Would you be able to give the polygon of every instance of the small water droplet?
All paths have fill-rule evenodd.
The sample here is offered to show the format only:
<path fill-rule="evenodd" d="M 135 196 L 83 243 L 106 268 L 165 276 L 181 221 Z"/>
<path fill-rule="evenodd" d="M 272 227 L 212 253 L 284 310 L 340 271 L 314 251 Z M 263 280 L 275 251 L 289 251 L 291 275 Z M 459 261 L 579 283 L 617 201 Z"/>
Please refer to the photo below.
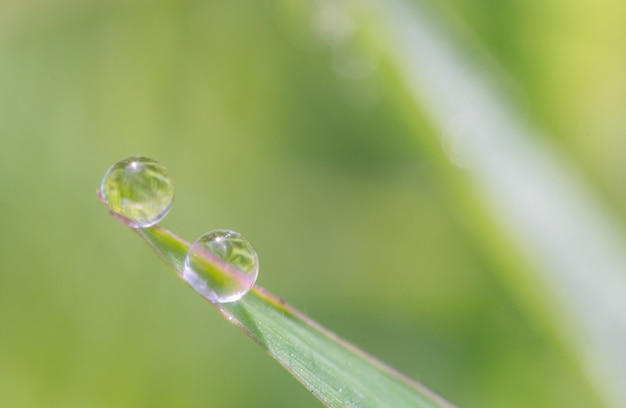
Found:
<path fill-rule="evenodd" d="M 210 301 L 221 303 L 237 301 L 251 289 L 257 278 L 259 265 L 257 253 L 246 239 L 236 232 L 227 230 L 216 230 L 204 234 L 193 243 L 187 254 L 184 267 L 183 278 L 198 292 Z"/>
<path fill-rule="evenodd" d="M 112 214 L 122 222 L 133 228 L 143 228 L 151 226 L 162 220 L 167 214 L 171 208 L 174 196 L 174 189 L 172 181 L 166 168 L 154 160 L 144 157 L 129 157 L 118 162 L 109 168 L 103 178 L 99 193 L 100 198 L 108 207 Z"/>

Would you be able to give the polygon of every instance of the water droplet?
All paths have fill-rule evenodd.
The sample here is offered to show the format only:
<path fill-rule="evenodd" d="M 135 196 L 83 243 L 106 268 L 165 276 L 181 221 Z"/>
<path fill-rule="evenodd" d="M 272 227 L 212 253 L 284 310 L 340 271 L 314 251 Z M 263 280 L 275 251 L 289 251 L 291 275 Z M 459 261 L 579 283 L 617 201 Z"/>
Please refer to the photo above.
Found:
<path fill-rule="evenodd" d="M 198 292 L 210 301 L 221 303 L 237 301 L 247 293 L 255 283 L 258 273 L 258 257 L 256 252 L 248 241 L 236 232 L 227 230 L 216 230 L 204 234 L 193 243 L 187 254 L 183 274 L 183 278 Z"/>
<path fill-rule="evenodd" d="M 122 222 L 134 228 L 143 228 L 151 226 L 162 220 L 170 210 L 173 201 L 174 191 L 172 180 L 166 168 L 154 160 L 144 157 L 129 157 L 118 162 L 109 168 L 103 178 L 99 193 L 100 198 L 108 207 L 113 215 Z"/>

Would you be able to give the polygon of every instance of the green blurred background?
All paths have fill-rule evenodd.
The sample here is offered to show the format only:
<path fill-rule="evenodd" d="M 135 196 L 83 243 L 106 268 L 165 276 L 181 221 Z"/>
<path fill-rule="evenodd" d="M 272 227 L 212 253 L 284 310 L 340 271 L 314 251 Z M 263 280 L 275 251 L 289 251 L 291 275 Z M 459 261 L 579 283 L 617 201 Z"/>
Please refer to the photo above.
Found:
<path fill-rule="evenodd" d="M 513 245 L 492 246 L 485 236 L 506 240 L 490 222 L 480 222 L 485 212 L 459 200 L 455 185 L 465 182 L 466 174 L 448 161 L 426 113 L 409 106 L 405 86 L 386 57 L 371 54 L 355 40 L 339 50 L 331 42 L 352 32 L 323 12 L 328 2 L 181 1 L 0 0 L 0 378 L 0 407 L 317 407 L 321 404 L 259 348 L 174 277 L 139 239 L 109 216 L 94 194 L 106 169 L 117 160 L 136 153 L 154 158 L 168 167 L 176 183 L 176 204 L 162 225 L 190 240 L 211 229 L 228 228 L 244 234 L 259 252 L 261 267 L 258 283 L 364 349 L 463 407 L 587 407 L 603 405 L 574 354 L 523 306 L 498 269 L 518 258 Z M 623 223 L 626 218 L 626 161 L 626 74 L 626 3 L 619 1 L 464 1 L 432 2 L 432 18 L 471 47 L 481 47 L 509 76 L 520 111 L 540 125 Z"/>

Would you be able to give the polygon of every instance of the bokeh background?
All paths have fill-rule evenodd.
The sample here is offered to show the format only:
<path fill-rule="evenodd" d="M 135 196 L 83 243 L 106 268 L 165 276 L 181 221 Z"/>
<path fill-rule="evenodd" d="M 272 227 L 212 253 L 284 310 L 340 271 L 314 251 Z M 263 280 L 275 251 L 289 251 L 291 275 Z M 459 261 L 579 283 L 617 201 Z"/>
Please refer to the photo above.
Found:
<path fill-rule="evenodd" d="M 317 407 L 321 404 L 258 347 L 172 275 L 141 240 L 109 216 L 94 194 L 107 167 L 123 157 L 139 154 L 155 158 L 168 167 L 176 182 L 176 203 L 162 225 L 191 240 L 210 229 L 229 228 L 246 235 L 258 251 L 261 263 L 259 283 L 324 325 L 462 407 L 602 407 L 610 401 L 594 379 L 607 373 L 591 371 L 545 306 L 551 297 L 540 291 L 541 306 L 514 284 L 531 286 L 537 275 L 512 238 L 486 211 L 470 173 L 451 157 L 426 107 L 414 103 L 405 80 L 385 53 L 388 39 L 371 40 L 377 13 L 368 13 L 369 3 L 345 9 L 330 1 L 168 1 L 0 0 L 0 407 Z M 626 115 L 626 3 L 619 1 L 465 1 L 421 2 L 428 10 L 427 19 L 453 38 L 459 52 L 491 76 L 519 115 L 544 130 L 539 137 L 557 147 L 621 232 L 626 218 Z"/>

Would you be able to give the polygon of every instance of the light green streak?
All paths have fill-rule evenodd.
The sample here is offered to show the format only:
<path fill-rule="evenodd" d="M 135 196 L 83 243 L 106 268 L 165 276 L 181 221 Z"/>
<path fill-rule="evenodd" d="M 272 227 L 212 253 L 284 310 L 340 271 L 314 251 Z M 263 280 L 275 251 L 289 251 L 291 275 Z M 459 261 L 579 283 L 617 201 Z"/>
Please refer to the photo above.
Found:
<path fill-rule="evenodd" d="M 498 87 L 497 71 L 474 49 L 462 50 L 422 8 L 405 0 L 390 0 L 383 2 L 347 2 L 345 12 L 357 19 L 368 20 L 365 36 L 376 38 L 386 56 L 391 60 L 417 107 L 426 111 L 439 131 L 442 145 L 457 165 L 466 169 L 468 177 L 489 213 L 506 231 L 533 267 L 529 272 L 530 282 L 537 282 L 542 296 L 549 299 L 554 308 L 542 311 L 581 360 L 591 381 L 611 406 L 620 407 L 626 404 L 626 241 L 624 232 L 617 228 L 617 220 L 597 197 L 576 168 L 535 128 L 514 111 Z M 529 303 L 536 300 L 526 297 Z"/>

